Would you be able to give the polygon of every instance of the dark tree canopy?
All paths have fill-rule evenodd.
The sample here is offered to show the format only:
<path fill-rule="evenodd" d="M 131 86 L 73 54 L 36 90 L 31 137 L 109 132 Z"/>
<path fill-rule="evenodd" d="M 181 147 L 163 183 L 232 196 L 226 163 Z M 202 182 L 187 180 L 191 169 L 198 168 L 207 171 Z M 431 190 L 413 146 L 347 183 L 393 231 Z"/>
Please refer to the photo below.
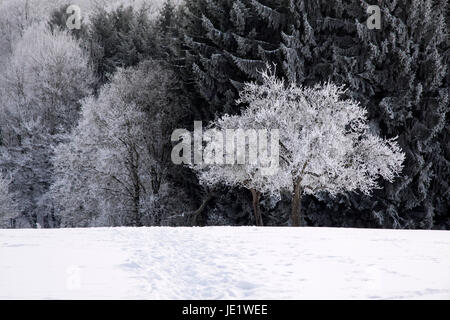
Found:
<path fill-rule="evenodd" d="M 137 65 L 139 62 L 156 55 L 156 43 L 153 26 L 144 7 L 137 11 L 131 7 L 125 7 L 121 6 L 110 12 L 100 8 L 91 18 L 90 24 L 86 41 L 86 45 L 96 72 L 100 80 L 101 84 L 105 83 L 118 67 L 128 67 Z"/>
<path fill-rule="evenodd" d="M 233 104 L 242 81 L 258 80 L 258 71 L 268 62 L 277 63 L 277 75 L 299 84 L 308 85 L 330 80 L 348 87 L 348 94 L 367 107 L 373 130 L 383 136 L 399 136 L 399 143 L 406 153 L 406 165 L 402 178 L 393 184 L 387 183 L 371 198 L 353 194 L 333 199 L 324 195 L 321 201 L 306 199 L 307 222 L 313 225 L 426 228 L 448 225 L 449 181 L 448 125 L 448 45 L 446 41 L 446 0 L 411 1 L 378 1 L 382 15 L 382 30 L 369 30 L 366 25 L 368 2 L 358 2 L 313 0 L 309 1 L 191 1 L 186 6 L 185 69 L 203 101 L 199 114 L 212 116 L 240 110 Z"/>

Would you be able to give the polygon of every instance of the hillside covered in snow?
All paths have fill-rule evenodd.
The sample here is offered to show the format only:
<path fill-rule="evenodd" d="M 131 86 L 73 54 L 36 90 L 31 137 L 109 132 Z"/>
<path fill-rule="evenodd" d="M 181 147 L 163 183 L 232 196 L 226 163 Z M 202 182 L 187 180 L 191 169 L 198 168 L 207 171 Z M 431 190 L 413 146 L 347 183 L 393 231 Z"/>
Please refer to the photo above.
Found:
<path fill-rule="evenodd" d="M 56 229 L 0 230 L 0 299 L 317 299 L 450 299 L 450 233 L 446 231 L 373 230 L 368 229 L 220 227 L 196 228 L 156 228 L 143 228 Z"/>

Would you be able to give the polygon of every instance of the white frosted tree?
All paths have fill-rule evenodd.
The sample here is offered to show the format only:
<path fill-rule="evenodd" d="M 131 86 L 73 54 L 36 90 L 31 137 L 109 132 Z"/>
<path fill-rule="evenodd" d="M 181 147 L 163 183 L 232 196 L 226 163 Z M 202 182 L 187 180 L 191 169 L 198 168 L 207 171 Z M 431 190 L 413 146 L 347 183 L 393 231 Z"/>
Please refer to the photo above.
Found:
<path fill-rule="evenodd" d="M 51 187 L 50 195 L 56 205 L 62 226 L 90 226 L 93 221 L 98 224 L 111 226 L 124 225 L 140 225 L 140 205 L 148 186 L 143 184 L 142 177 L 145 173 L 143 165 L 147 159 L 143 146 L 143 140 L 144 114 L 137 109 L 135 105 L 124 103 L 117 95 L 115 86 L 107 86 L 100 94 L 98 99 L 91 97 L 83 102 L 82 119 L 69 137 L 69 141 L 57 147 L 53 161 L 57 178 Z"/>
<path fill-rule="evenodd" d="M 14 45 L 24 34 L 26 29 L 32 25 L 41 21 L 45 21 L 49 11 L 60 1 L 58 0 L 2 0 L 0 3 L 0 65 L 7 61 L 6 57 L 11 55 Z"/>
<path fill-rule="evenodd" d="M 26 30 L 22 38 L 14 45 L 12 54 L 8 61 L 7 66 L 0 78 L 2 97 L 2 107 L 4 112 L 9 112 L 11 117 L 17 118 L 21 121 L 40 121 L 47 131 L 52 134 L 61 129 L 71 128 L 78 115 L 79 109 L 79 100 L 92 92 L 89 87 L 93 82 L 93 76 L 88 64 L 88 57 L 81 48 L 78 42 L 65 32 L 61 31 L 50 31 L 45 23 L 40 23 L 31 26 Z"/>
<path fill-rule="evenodd" d="M 145 224 L 157 224 L 155 210 L 152 201 L 159 196 L 161 189 L 166 189 L 168 168 L 170 161 L 170 134 L 175 121 L 182 115 L 181 104 L 170 91 L 177 88 L 177 79 L 174 73 L 164 68 L 158 61 L 145 61 L 138 66 L 126 69 L 119 69 L 110 82 L 100 89 L 98 97 L 91 96 L 83 101 L 81 118 L 77 126 L 67 138 L 66 142 L 57 147 L 53 161 L 57 178 L 50 189 L 50 196 L 56 204 L 62 220 L 62 226 L 85 226 L 94 225 L 113 226 L 122 225 L 139 226 Z"/>
<path fill-rule="evenodd" d="M 195 164 L 191 167 L 197 172 L 200 184 L 210 187 L 220 184 L 232 187 L 241 187 L 247 189 L 251 192 L 255 224 L 259 226 L 263 225 L 259 202 L 262 195 L 267 195 L 280 199 L 280 191 L 287 187 L 286 182 L 290 180 L 285 171 L 278 170 L 279 160 L 278 131 L 268 131 L 251 117 L 244 115 L 226 115 L 211 123 L 211 129 L 203 133 L 206 144 L 202 163 Z"/>
<path fill-rule="evenodd" d="M 17 212 L 17 207 L 10 193 L 9 192 L 9 188 L 10 180 L 5 178 L 0 174 L 0 228 L 11 227 L 11 219 L 13 219 L 17 216 L 18 210 Z"/>
<path fill-rule="evenodd" d="M 327 192 L 332 195 L 359 190 L 366 194 L 378 187 L 377 180 L 381 177 L 391 182 L 401 170 L 404 156 L 394 139 L 383 139 L 372 134 L 367 123 L 366 110 L 353 100 L 344 98 L 345 90 L 331 83 L 327 83 L 313 87 L 300 87 L 294 84 L 287 84 L 267 71 L 262 73 L 262 84 L 247 83 L 241 93 L 238 102 L 249 105 L 239 116 L 225 116 L 213 123 L 212 127 L 229 128 L 279 130 L 279 170 L 276 174 L 265 176 L 248 174 L 254 169 L 248 162 L 242 166 L 234 166 L 215 164 L 198 167 L 200 180 L 210 183 L 224 183 L 230 185 L 242 186 L 265 193 L 272 193 L 281 190 L 288 190 L 292 195 L 291 225 L 298 227 L 301 223 L 301 199 L 304 194 L 316 195 L 321 192 Z"/>
<path fill-rule="evenodd" d="M 77 121 L 80 107 L 79 100 L 91 93 L 90 86 L 93 80 L 93 75 L 88 62 L 88 58 L 81 48 L 78 42 L 65 32 L 50 32 L 44 23 L 31 25 L 14 45 L 6 66 L 0 75 L 0 126 L 1 130 L 0 155 L 0 168 L 7 171 L 13 178 L 11 188 L 17 196 L 19 208 L 25 218 L 24 225 L 34 225 L 38 222 L 43 226 L 54 225 L 51 215 L 51 204 L 42 198 L 51 183 L 52 176 L 50 159 L 52 155 L 52 149 L 59 141 L 59 134 L 69 131 Z"/>

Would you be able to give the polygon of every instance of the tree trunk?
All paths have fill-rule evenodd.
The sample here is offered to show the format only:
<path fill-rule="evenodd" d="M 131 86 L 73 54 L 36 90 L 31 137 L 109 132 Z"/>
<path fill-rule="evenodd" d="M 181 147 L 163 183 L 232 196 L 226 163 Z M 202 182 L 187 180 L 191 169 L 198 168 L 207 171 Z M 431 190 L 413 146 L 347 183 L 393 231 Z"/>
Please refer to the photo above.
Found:
<path fill-rule="evenodd" d="M 259 200 L 260 200 L 260 192 L 259 192 L 254 189 L 250 189 L 250 190 L 252 194 L 254 215 L 255 217 L 255 222 L 257 226 L 263 226 L 262 216 L 261 216 Z"/>
<path fill-rule="evenodd" d="M 292 204 L 291 221 L 291 225 L 295 227 L 297 227 L 301 225 L 301 202 L 302 190 L 300 184 L 301 186 L 301 178 L 298 178 L 294 183 L 294 190 Z"/>
<path fill-rule="evenodd" d="M 158 172 L 153 165 L 151 168 L 151 174 L 152 178 L 151 180 L 152 190 L 154 194 L 158 194 L 160 189 L 162 177 L 161 179 L 162 174 L 158 174 Z"/>
<path fill-rule="evenodd" d="M 141 191 L 141 187 L 139 173 L 139 155 L 133 145 L 133 147 L 128 151 L 129 155 L 129 169 L 130 177 L 132 181 L 132 192 L 133 214 L 134 226 L 139 228 L 142 224 L 140 213 Z"/>
<path fill-rule="evenodd" d="M 134 221 L 134 225 L 135 227 L 139 227 L 142 226 L 141 218 L 140 215 L 140 211 L 139 209 L 140 197 L 138 193 L 134 198 L 133 196 L 133 209 Z"/>
<path fill-rule="evenodd" d="M 197 220 L 199 215 L 201 215 L 209 201 L 213 198 L 214 194 L 214 192 L 212 191 L 210 192 L 209 192 L 199 208 L 194 212 L 193 213 L 191 219 L 191 225 L 193 226 L 197 225 Z"/>

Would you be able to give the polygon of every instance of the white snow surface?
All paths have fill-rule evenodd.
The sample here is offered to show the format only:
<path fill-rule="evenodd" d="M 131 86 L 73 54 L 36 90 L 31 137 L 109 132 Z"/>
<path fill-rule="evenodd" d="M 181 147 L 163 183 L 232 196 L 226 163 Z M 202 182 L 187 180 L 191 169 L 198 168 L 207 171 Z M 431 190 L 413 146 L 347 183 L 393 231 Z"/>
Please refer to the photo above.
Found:
<path fill-rule="evenodd" d="M 0 230 L 0 299 L 450 299 L 450 231 L 423 231 L 323 228 L 282 228 L 232 227 L 176 228 L 146 228 L 44 229 Z"/>

